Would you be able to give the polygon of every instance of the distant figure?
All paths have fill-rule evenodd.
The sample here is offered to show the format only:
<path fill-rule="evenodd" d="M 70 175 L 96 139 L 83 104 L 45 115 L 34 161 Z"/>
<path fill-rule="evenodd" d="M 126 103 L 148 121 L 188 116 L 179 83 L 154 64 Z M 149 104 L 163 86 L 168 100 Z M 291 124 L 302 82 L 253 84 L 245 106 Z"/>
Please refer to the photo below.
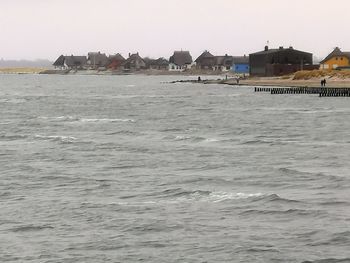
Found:
<path fill-rule="evenodd" d="M 236 83 L 239 84 L 239 77 L 236 78 Z"/>
<path fill-rule="evenodd" d="M 325 84 L 325 79 L 324 79 L 322 80 L 321 81 L 321 87 L 324 87 L 326 83 Z"/>
<path fill-rule="evenodd" d="M 201 82 L 201 78 L 202 77 L 198 76 L 198 82 Z"/>
<path fill-rule="evenodd" d="M 226 77 L 225 75 L 227 81 L 228 77 L 226 74 Z"/>
<path fill-rule="evenodd" d="M 323 86 L 326 86 L 326 79 L 324 79 L 323 82 Z"/>

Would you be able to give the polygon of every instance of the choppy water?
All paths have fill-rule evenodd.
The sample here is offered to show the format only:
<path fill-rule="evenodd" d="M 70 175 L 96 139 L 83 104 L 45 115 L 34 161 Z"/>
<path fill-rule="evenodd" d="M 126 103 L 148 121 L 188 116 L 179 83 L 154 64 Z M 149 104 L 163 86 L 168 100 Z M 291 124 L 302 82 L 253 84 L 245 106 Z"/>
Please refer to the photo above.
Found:
<path fill-rule="evenodd" d="M 253 92 L 251 88 L 237 88 L 219 85 L 169 84 L 161 83 L 176 79 L 172 77 L 119 76 L 58 76 L 0 75 L 0 262 L 208 262 L 350 262 L 350 100 L 346 98 L 321 98 L 311 95 L 272 95 Z"/>

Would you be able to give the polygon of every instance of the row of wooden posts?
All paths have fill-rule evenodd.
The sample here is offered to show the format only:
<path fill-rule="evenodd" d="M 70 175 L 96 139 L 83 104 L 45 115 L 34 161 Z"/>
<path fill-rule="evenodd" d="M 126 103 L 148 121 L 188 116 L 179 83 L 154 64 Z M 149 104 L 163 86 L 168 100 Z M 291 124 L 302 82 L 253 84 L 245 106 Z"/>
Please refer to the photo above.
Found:
<path fill-rule="evenodd" d="M 319 94 L 320 97 L 350 97 L 350 88 L 342 88 L 310 87 L 287 87 L 289 88 L 283 87 L 255 87 L 255 92 L 267 92 L 271 94 Z"/>

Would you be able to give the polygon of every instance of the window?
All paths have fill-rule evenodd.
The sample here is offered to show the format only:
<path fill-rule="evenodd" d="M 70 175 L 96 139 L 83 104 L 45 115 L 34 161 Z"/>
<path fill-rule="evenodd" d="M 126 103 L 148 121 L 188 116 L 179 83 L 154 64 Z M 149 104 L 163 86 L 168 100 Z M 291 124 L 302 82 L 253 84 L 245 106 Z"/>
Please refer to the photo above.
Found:
<path fill-rule="evenodd" d="M 343 57 L 341 57 L 340 60 L 343 60 Z"/>
<path fill-rule="evenodd" d="M 336 57 L 336 60 L 338 60 L 338 57 Z"/>

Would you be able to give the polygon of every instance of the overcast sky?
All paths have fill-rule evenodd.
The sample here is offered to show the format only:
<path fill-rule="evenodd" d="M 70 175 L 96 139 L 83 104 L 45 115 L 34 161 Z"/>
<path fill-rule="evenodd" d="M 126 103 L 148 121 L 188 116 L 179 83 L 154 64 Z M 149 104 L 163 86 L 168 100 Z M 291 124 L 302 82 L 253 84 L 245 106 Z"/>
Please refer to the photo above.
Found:
<path fill-rule="evenodd" d="M 281 46 L 292 46 L 297 49 L 310 52 L 319 57 L 325 56 L 337 45 L 345 51 L 350 51 L 350 36 L 348 32 L 350 0 L 336 0 L 332 2 L 324 0 L 175 0 L 0 0 L 0 58 L 9 59 L 31 59 L 46 58 L 53 60 L 61 54 L 69 54 L 83 55 L 90 51 L 99 51 L 111 54 L 120 52 L 125 56 L 130 52 L 139 52 L 141 56 L 164 57 L 168 58 L 174 50 L 189 50 L 195 59 L 204 49 L 218 55 L 228 54 L 235 55 L 242 55 L 262 50 L 268 40 L 271 48 Z"/>

